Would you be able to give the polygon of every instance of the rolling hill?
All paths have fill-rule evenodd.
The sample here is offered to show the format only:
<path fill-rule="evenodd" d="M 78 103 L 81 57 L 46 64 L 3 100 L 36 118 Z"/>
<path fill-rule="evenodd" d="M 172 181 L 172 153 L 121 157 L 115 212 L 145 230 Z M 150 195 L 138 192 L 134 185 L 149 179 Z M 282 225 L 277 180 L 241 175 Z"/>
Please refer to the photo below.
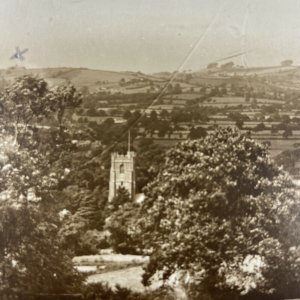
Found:
<path fill-rule="evenodd" d="M 30 69 L 15 67 L 0 70 L 0 82 L 12 82 L 15 78 L 26 75 L 35 75 L 44 78 L 50 85 L 58 85 L 71 83 L 80 90 L 88 88 L 91 93 L 101 88 L 114 88 L 119 87 L 119 84 L 122 79 L 126 81 L 151 80 L 152 77 L 138 72 L 120 72 L 99 70 L 95 70 L 84 68 L 44 68 Z"/>
<path fill-rule="evenodd" d="M 11 82 L 16 78 L 25 75 L 35 75 L 43 78 L 51 85 L 59 85 L 71 83 L 79 90 L 83 91 L 94 92 L 101 90 L 113 90 L 114 92 L 131 93 L 146 92 L 150 86 L 150 82 L 159 86 L 163 85 L 172 77 L 172 73 L 168 72 L 163 72 L 152 74 L 145 74 L 138 72 L 123 71 L 123 72 L 100 70 L 96 70 L 85 68 L 72 68 L 68 67 L 52 68 L 41 68 L 29 69 L 18 67 L 12 67 L 8 69 L 0 69 L 0 88 Z M 240 82 L 252 78 L 265 78 L 269 84 L 275 84 L 284 88 L 298 89 L 300 85 L 300 66 L 274 66 L 272 67 L 253 67 L 249 68 L 235 67 L 228 69 L 217 68 L 211 69 L 204 69 L 197 72 L 181 72 L 176 75 L 175 81 L 190 86 L 198 86 L 204 84 L 218 85 L 228 83 Z"/>

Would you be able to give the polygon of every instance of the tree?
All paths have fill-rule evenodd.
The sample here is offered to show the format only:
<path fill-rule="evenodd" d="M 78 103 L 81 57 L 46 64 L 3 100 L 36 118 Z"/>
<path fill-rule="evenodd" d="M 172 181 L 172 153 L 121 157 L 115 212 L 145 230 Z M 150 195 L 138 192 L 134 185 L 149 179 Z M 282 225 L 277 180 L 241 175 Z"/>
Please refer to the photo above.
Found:
<path fill-rule="evenodd" d="M 150 117 L 150 121 L 153 122 L 157 122 L 158 120 L 157 112 L 155 110 L 151 110 Z"/>
<path fill-rule="evenodd" d="M 206 129 L 202 127 L 198 126 L 199 127 L 192 127 L 189 134 L 189 138 L 192 139 L 197 139 L 205 137 L 207 133 Z"/>
<path fill-rule="evenodd" d="M 130 110 L 126 110 L 123 115 L 123 118 L 127 120 L 131 118 L 132 115 Z"/>
<path fill-rule="evenodd" d="M 104 228 L 110 232 L 109 241 L 110 246 L 118 253 L 126 254 L 128 253 L 133 254 L 137 254 L 139 251 L 139 242 L 140 238 L 134 237 L 130 234 L 128 230 L 134 221 L 135 219 L 136 213 L 139 209 L 139 205 L 132 201 L 130 202 L 126 202 L 119 206 L 119 208 L 113 212 L 107 220 Z"/>
<path fill-rule="evenodd" d="M 26 76 L 16 80 L 0 97 L 0 126 L 1 130 L 0 169 L 1 175 L 0 186 L 0 299 L 13 299 L 20 295 L 45 292 L 67 292 L 79 289 L 81 280 L 73 268 L 71 259 L 67 252 L 61 250 L 57 237 L 59 221 L 57 216 L 48 208 L 53 201 L 60 182 L 64 175 L 64 165 L 60 163 L 56 165 L 57 159 L 63 152 L 72 149 L 68 131 L 64 125 L 65 110 L 72 105 L 74 109 L 79 103 L 79 97 L 72 87 L 61 88 L 50 90 L 44 80 Z M 41 120 L 49 120 L 53 115 L 57 115 L 57 123 L 55 128 L 40 125 Z"/>
<path fill-rule="evenodd" d="M 288 59 L 286 60 L 285 60 L 281 62 L 281 66 L 292 66 L 293 64 L 293 60 Z"/>
<path fill-rule="evenodd" d="M 256 109 L 258 104 L 256 97 L 254 96 L 251 102 L 251 107 L 252 109 Z"/>
<path fill-rule="evenodd" d="M 232 62 L 227 62 L 229 63 L 222 64 L 221 67 L 222 70 L 228 70 L 233 68 L 234 67 L 234 63 Z"/>
<path fill-rule="evenodd" d="M 190 73 L 189 73 L 185 75 L 185 81 L 188 82 L 192 80 L 193 79 L 193 75 Z"/>
<path fill-rule="evenodd" d="M 163 119 L 168 119 L 169 118 L 169 114 L 168 110 L 164 109 L 162 109 L 162 111 L 160 113 L 160 118 Z"/>
<path fill-rule="evenodd" d="M 258 124 L 253 128 L 253 131 L 257 131 L 255 132 L 266 130 L 267 128 L 263 122 Z"/>
<path fill-rule="evenodd" d="M 81 96 L 77 94 L 75 87 L 71 85 L 67 86 L 65 86 L 57 87 L 52 90 L 50 94 L 50 108 L 51 110 L 56 112 L 57 119 L 60 127 L 63 125 L 64 117 L 67 109 L 73 109 L 77 107 L 81 104 L 82 100 Z M 38 109 L 40 109 L 39 106 Z"/>
<path fill-rule="evenodd" d="M 181 87 L 179 83 L 176 83 L 174 87 L 173 92 L 174 94 L 178 94 L 182 93 L 182 91 Z"/>
<path fill-rule="evenodd" d="M 236 299 L 243 295 L 256 292 L 272 294 L 272 299 L 293 297 L 300 283 L 300 262 L 299 258 L 300 248 L 300 204 L 296 196 L 291 179 L 269 159 L 266 148 L 253 140 L 248 135 L 242 134 L 232 128 L 217 130 L 204 139 L 182 142 L 168 152 L 166 161 L 156 179 L 144 188 L 146 198 L 140 211 L 138 220 L 132 228 L 136 235 L 143 237 L 143 247 L 152 253 L 145 277 L 145 284 L 158 270 L 163 274 L 163 278 L 167 278 L 173 273 L 182 272 L 190 278 L 188 291 L 201 291 L 202 295 L 206 293 L 213 299 Z"/>
<path fill-rule="evenodd" d="M 244 123 L 243 119 L 238 119 L 236 122 L 236 124 L 237 128 L 242 129 L 242 128 L 244 124 Z"/>
<path fill-rule="evenodd" d="M 214 63 L 210 63 L 207 65 L 207 69 L 214 69 L 218 67 L 218 63 L 216 62 L 212 62 Z"/>
<path fill-rule="evenodd" d="M 159 169 L 164 160 L 165 149 L 158 143 L 154 143 L 152 139 L 141 139 L 139 143 L 136 159 L 136 190 L 141 193 L 144 187 L 144 186 L 150 182 L 151 180 L 157 176 Z"/>
<path fill-rule="evenodd" d="M 173 93 L 173 85 L 170 83 L 168 83 L 167 88 L 167 92 L 169 93 Z"/>
<path fill-rule="evenodd" d="M 245 102 L 248 103 L 250 102 L 250 93 L 248 92 L 246 93 L 245 94 Z"/>
<path fill-rule="evenodd" d="M 121 78 L 119 82 L 119 84 L 120 86 L 124 86 L 126 82 L 125 78 Z"/>
<path fill-rule="evenodd" d="M 246 115 L 240 114 L 242 113 L 234 112 L 230 112 L 228 115 L 228 119 L 233 120 L 231 121 L 235 121 L 235 123 L 237 127 L 237 128 L 241 129 L 243 127 L 244 123 L 244 121 L 248 121 L 249 119 L 250 118 Z"/>
<path fill-rule="evenodd" d="M 121 206 L 130 201 L 130 196 L 128 190 L 124 187 L 119 187 L 117 191 L 117 193 L 115 197 L 113 198 L 111 203 L 113 208 L 113 211 L 118 210 L 120 206 Z"/>
<path fill-rule="evenodd" d="M 160 137 L 164 137 L 166 133 L 170 130 L 170 125 L 168 121 L 164 120 L 161 120 L 157 122 L 158 136 Z"/>
<path fill-rule="evenodd" d="M 288 137 L 293 135 L 293 132 L 291 128 L 289 127 L 287 127 L 284 131 L 282 135 L 284 139 L 287 139 Z"/>

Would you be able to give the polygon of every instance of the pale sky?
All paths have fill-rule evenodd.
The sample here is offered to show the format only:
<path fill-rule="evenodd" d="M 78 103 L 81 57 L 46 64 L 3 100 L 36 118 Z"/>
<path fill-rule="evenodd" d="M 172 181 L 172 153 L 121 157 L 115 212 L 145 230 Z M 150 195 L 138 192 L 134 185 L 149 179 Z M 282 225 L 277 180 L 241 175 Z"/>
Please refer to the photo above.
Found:
<path fill-rule="evenodd" d="M 27 67 L 87 67 L 92 69 L 141 71 L 147 73 L 163 71 L 174 71 L 182 64 L 182 69 L 200 70 L 208 63 L 239 52 L 249 51 L 244 55 L 235 60 L 236 63 L 250 66 L 277 65 L 284 59 L 291 59 L 300 66 L 300 0 L 0 0 L 0 68 L 6 68 L 16 64 Z M 16 47 L 29 48 L 24 62 L 17 62 L 9 59 Z"/>

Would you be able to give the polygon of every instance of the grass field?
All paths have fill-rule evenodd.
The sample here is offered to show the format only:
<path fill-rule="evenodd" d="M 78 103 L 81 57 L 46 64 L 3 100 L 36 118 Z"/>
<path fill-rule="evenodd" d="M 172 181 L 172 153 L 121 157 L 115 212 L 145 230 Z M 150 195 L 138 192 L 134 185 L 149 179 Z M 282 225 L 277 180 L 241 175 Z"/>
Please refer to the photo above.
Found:
<path fill-rule="evenodd" d="M 172 99 L 189 100 L 193 100 L 198 98 L 202 96 L 200 94 L 192 93 L 184 93 L 182 94 L 168 95 L 163 98 L 164 99 Z"/>
<path fill-rule="evenodd" d="M 116 285 L 132 289 L 132 290 L 141 292 L 145 290 L 145 288 L 141 282 L 142 280 L 143 268 L 149 261 L 149 257 L 145 256 L 115 254 L 103 254 L 99 255 L 92 255 L 73 257 L 73 265 L 82 273 L 85 274 L 93 273 L 86 277 L 86 283 L 98 283 L 96 282 L 108 283 L 112 288 Z M 153 288 L 158 287 L 158 282 L 151 287 Z"/>
<path fill-rule="evenodd" d="M 86 280 L 87 283 L 95 283 L 100 282 L 109 284 L 109 286 L 113 287 L 116 285 L 120 285 L 121 287 L 125 287 L 133 290 L 141 292 L 145 291 L 145 287 L 142 285 L 141 280 L 142 280 L 143 268 L 140 266 L 136 267 L 133 267 L 115 271 L 107 272 L 100 274 L 96 274 L 88 276 Z"/>
<path fill-rule="evenodd" d="M 212 101 L 208 102 L 207 100 L 208 103 L 213 103 L 215 99 L 215 103 L 226 104 L 233 104 L 237 105 L 242 104 L 247 104 L 244 97 L 230 97 L 224 96 L 226 97 L 212 97 Z M 257 99 L 256 99 L 258 104 L 283 104 L 284 102 L 283 100 L 265 99 L 259 98 Z M 204 103 L 206 103 L 205 101 Z"/>

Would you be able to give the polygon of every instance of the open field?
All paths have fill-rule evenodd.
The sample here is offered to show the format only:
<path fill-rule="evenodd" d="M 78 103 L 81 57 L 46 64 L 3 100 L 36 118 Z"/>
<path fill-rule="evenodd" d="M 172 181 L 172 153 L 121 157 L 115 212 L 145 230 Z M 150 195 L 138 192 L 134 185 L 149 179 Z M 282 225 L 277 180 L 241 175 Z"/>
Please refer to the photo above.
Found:
<path fill-rule="evenodd" d="M 175 94 L 167 94 L 162 97 L 163 103 L 154 105 L 145 110 L 148 115 L 154 110 L 159 114 L 164 110 L 171 112 L 175 110 L 179 111 L 187 108 L 190 101 L 197 101 L 200 110 L 208 107 L 221 109 L 217 114 L 209 116 L 210 120 L 203 123 L 194 121 L 178 123 L 178 126 L 183 126 L 180 130 L 168 133 L 163 137 L 159 137 L 156 131 L 152 136 L 153 140 L 167 147 L 187 138 L 191 126 L 201 126 L 209 131 L 215 126 L 222 127 L 235 126 L 236 122 L 228 119 L 229 112 L 236 112 L 249 117 L 250 121 L 244 121 L 244 128 L 252 129 L 262 122 L 262 106 L 271 107 L 276 104 L 285 106 L 285 100 L 257 97 L 255 108 L 251 107 L 252 97 L 248 103 L 243 96 L 226 95 L 222 97 L 218 96 L 210 96 L 200 93 L 201 87 L 193 81 L 204 80 L 203 85 L 210 85 L 210 80 L 214 80 L 219 84 L 245 83 L 245 79 L 236 77 L 252 74 L 264 75 L 268 74 L 277 80 L 295 82 L 300 78 L 300 67 L 286 67 L 276 66 L 275 67 L 240 69 L 234 69 L 235 75 L 223 70 L 224 75 L 220 75 L 221 70 L 205 70 L 200 72 L 192 73 L 192 80 L 186 81 L 186 74 L 178 74 L 178 78 L 171 84 L 180 84 L 183 93 Z M 87 109 L 83 115 L 73 114 L 72 118 L 76 123 L 80 118 L 82 122 L 96 122 L 100 124 L 109 117 L 113 117 L 116 124 L 127 122 L 122 116 L 125 110 L 145 109 L 145 102 L 140 103 L 135 99 L 131 103 L 130 98 L 123 98 L 121 94 L 148 94 L 151 81 L 155 88 L 164 86 L 172 74 L 167 72 L 153 75 L 146 75 L 139 72 L 120 72 L 97 70 L 82 68 L 43 68 L 37 69 L 11 68 L 6 70 L 0 70 L 0 77 L 9 82 L 18 76 L 35 74 L 40 77 L 46 78 L 49 83 L 58 85 L 72 83 L 77 89 L 88 88 L 93 93 L 101 88 L 108 93 L 121 93 L 119 101 L 115 96 L 114 102 L 102 97 L 93 96 L 96 107 L 106 112 L 107 116 L 86 115 Z M 280 121 L 271 122 L 263 121 L 267 129 L 266 131 L 253 132 L 252 136 L 259 141 L 270 141 L 270 150 L 273 157 L 286 149 L 294 149 L 294 144 L 299 143 L 300 136 L 298 132 L 293 129 L 293 135 L 286 139 L 282 138 L 282 130 L 275 135 L 270 132 L 271 127 L 279 125 Z M 298 117 L 298 110 L 292 107 L 277 109 L 277 116 L 287 115 L 293 117 Z M 115 116 L 110 115 L 111 109 L 120 109 L 119 115 Z M 257 81 L 264 86 L 271 86 L 263 82 Z M 192 86 L 195 92 L 189 91 Z M 120 84 L 121 80 L 124 84 Z"/>
<path fill-rule="evenodd" d="M 145 288 L 142 284 L 143 266 L 149 262 L 149 257 L 144 256 L 115 254 L 102 254 L 100 255 L 91 255 L 74 257 L 73 262 L 76 268 L 83 274 L 91 274 L 86 277 L 86 283 L 94 283 L 98 282 L 107 283 L 112 287 L 116 285 L 132 289 L 132 290 L 141 292 L 145 290 Z M 158 287 L 158 281 L 151 287 L 154 288 Z"/>
<path fill-rule="evenodd" d="M 248 103 L 245 101 L 245 97 L 231 97 L 226 96 L 222 97 L 211 97 L 212 101 L 205 101 L 209 103 L 215 101 L 216 103 L 225 104 L 233 104 L 237 105 L 239 104 L 243 104 Z M 268 99 L 256 98 L 257 104 L 284 104 L 284 101 L 280 100 L 270 99 Z"/>
<path fill-rule="evenodd" d="M 145 289 L 141 282 L 142 278 L 143 271 L 142 267 L 132 267 L 130 268 L 113 271 L 100 274 L 96 274 L 88 276 L 86 280 L 87 283 L 94 283 L 98 282 L 107 283 L 112 287 L 116 285 L 121 285 L 119 286 L 129 288 L 135 291 L 143 292 Z"/>
<path fill-rule="evenodd" d="M 73 258 L 73 263 L 76 265 L 88 264 L 90 265 L 102 263 L 108 263 L 113 262 L 122 264 L 127 263 L 138 264 L 136 265 L 147 263 L 149 262 L 149 257 L 145 256 L 134 255 L 112 254 L 102 254 L 100 255 L 94 255 L 78 256 Z"/>

